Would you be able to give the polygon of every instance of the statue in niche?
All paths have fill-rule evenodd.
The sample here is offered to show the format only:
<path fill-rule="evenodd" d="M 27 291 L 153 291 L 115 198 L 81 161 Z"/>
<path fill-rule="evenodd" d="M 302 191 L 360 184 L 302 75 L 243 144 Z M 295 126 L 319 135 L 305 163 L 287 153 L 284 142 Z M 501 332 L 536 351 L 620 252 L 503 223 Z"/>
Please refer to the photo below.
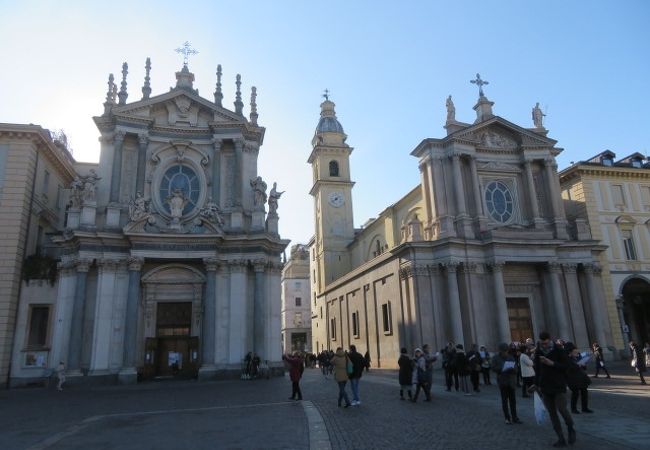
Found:
<path fill-rule="evenodd" d="M 130 202 L 129 209 L 129 214 L 130 220 L 136 222 L 147 218 L 151 215 L 150 212 L 150 201 L 145 199 L 142 194 L 138 192 L 135 199 Z"/>
<path fill-rule="evenodd" d="M 75 176 L 75 177 L 71 183 L 70 188 L 71 192 L 70 197 L 71 208 L 79 208 L 82 206 L 83 198 L 84 183 L 79 176 Z"/>
<path fill-rule="evenodd" d="M 224 222 L 221 213 L 220 209 L 217 204 L 212 201 L 212 198 L 209 198 L 203 208 L 201 208 L 199 215 L 206 220 L 223 227 Z"/>
<path fill-rule="evenodd" d="M 254 206 L 261 207 L 266 203 L 267 199 L 266 188 L 267 190 L 267 184 L 263 181 L 262 177 L 258 176 L 255 180 L 250 180 L 250 184 L 253 189 L 254 193 Z"/>
<path fill-rule="evenodd" d="M 535 106 L 532 110 L 532 117 L 535 128 L 543 128 L 543 118 L 547 115 L 545 114 L 544 114 L 539 106 L 539 102 L 537 102 Z"/>
<path fill-rule="evenodd" d="M 182 190 L 176 188 L 172 193 L 172 195 L 168 196 L 166 200 L 170 207 L 170 211 L 172 218 L 177 220 L 183 215 L 183 211 L 188 202 Z"/>
<path fill-rule="evenodd" d="M 97 174 L 94 169 L 90 169 L 89 174 L 83 178 L 84 185 L 83 192 L 83 198 L 84 202 L 94 202 L 96 195 L 97 183 L 101 178 Z"/>
<path fill-rule="evenodd" d="M 447 116 L 447 121 L 455 121 L 455 106 L 453 102 L 452 97 L 450 94 L 446 100 Z"/>
<path fill-rule="evenodd" d="M 271 190 L 269 194 L 268 205 L 269 203 L 269 214 L 274 213 L 276 213 L 278 208 L 278 200 L 284 192 L 285 191 L 278 192 L 277 189 L 277 182 L 274 182 Z"/>

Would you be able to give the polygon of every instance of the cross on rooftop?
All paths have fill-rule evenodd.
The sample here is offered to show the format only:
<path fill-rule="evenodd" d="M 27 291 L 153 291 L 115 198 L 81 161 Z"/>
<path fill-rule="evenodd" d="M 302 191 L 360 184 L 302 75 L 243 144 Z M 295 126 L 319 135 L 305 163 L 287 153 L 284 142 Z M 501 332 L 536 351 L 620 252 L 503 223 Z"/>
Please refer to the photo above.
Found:
<path fill-rule="evenodd" d="M 329 100 L 329 92 L 330 92 L 327 88 L 326 90 L 325 88 L 324 93 L 322 96 L 327 100 Z"/>
<path fill-rule="evenodd" d="M 184 66 L 188 66 L 188 60 L 189 56 L 198 54 L 199 52 L 195 49 L 191 48 L 191 43 L 190 45 L 189 41 L 185 41 L 182 47 L 175 49 L 175 53 L 183 54 L 184 58 Z"/>
<path fill-rule="evenodd" d="M 481 80 L 480 75 L 478 72 L 476 75 L 476 79 L 474 80 L 470 80 L 471 83 L 479 86 L 479 93 L 480 97 L 483 97 L 484 95 L 482 87 L 483 85 L 487 85 L 490 83 L 487 81 Z"/>

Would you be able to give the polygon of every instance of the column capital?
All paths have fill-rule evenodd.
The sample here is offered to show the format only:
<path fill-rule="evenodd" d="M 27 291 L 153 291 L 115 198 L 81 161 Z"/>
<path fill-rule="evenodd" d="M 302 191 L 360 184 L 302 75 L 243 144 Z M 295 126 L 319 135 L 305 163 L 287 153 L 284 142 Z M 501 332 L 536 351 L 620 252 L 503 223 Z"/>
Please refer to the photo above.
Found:
<path fill-rule="evenodd" d="M 499 273 L 503 271 L 503 268 L 505 264 L 505 262 L 501 261 L 493 261 L 487 264 L 491 272 L 495 273 Z"/>
<path fill-rule="evenodd" d="M 223 139 L 222 138 L 214 137 L 211 140 L 211 142 L 215 150 L 220 150 L 221 147 L 223 143 Z"/>
<path fill-rule="evenodd" d="M 60 274 L 64 275 L 65 274 L 69 274 L 75 272 L 75 268 L 76 262 L 74 261 L 62 261 L 58 263 L 57 264 L 57 268 Z"/>
<path fill-rule="evenodd" d="M 560 273 L 562 269 L 562 265 L 560 263 L 556 262 L 548 262 L 547 265 L 547 270 L 551 273 Z"/>
<path fill-rule="evenodd" d="M 118 259 L 110 258 L 99 258 L 101 259 L 97 259 L 97 263 L 100 273 L 104 272 L 105 271 L 113 271 L 117 270 L 119 264 L 119 260 Z"/>
<path fill-rule="evenodd" d="M 271 264 L 265 259 L 261 258 L 253 261 L 252 262 L 254 270 L 257 273 L 264 272 Z"/>
<path fill-rule="evenodd" d="M 247 267 L 247 260 L 239 259 L 235 260 L 229 260 L 226 262 L 231 273 L 241 273 L 245 271 Z"/>
<path fill-rule="evenodd" d="M 116 130 L 114 133 L 113 137 L 113 141 L 114 145 L 122 146 L 124 139 L 126 135 L 126 132 L 122 130 Z"/>
<path fill-rule="evenodd" d="M 240 138 L 241 139 L 235 139 L 234 142 L 235 149 L 238 151 L 242 151 L 245 143 L 244 139 Z"/>
<path fill-rule="evenodd" d="M 446 270 L 449 273 L 455 273 L 457 272 L 460 265 L 460 262 L 456 261 L 449 261 L 441 264 Z"/>
<path fill-rule="evenodd" d="M 81 259 L 77 259 L 75 262 L 76 271 L 79 273 L 82 272 L 88 272 L 93 261 L 92 259 L 87 259 L 83 258 Z"/>
<path fill-rule="evenodd" d="M 127 259 L 127 266 L 129 271 L 140 271 L 144 263 L 144 259 L 145 258 L 132 256 Z"/>
<path fill-rule="evenodd" d="M 144 132 L 146 133 L 139 133 L 138 136 L 138 141 L 140 148 L 142 148 L 146 149 L 147 146 L 149 141 L 148 133 Z"/>
<path fill-rule="evenodd" d="M 221 262 L 219 259 L 210 257 L 208 258 L 203 258 L 203 262 L 207 271 L 210 272 L 216 272 L 219 268 L 219 266 Z"/>
<path fill-rule="evenodd" d="M 586 274 L 594 275 L 599 275 L 602 271 L 602 270 L 598 264 L 594 263 L 583 263 L 583 269 Z"/>
<path fill-rule="evenodd" d="M 562 267 L 565 272 L 565 273 L 574 274 L 577 272 L 577 264 L 575 263 L 564 263 L 563 262 Z"/>

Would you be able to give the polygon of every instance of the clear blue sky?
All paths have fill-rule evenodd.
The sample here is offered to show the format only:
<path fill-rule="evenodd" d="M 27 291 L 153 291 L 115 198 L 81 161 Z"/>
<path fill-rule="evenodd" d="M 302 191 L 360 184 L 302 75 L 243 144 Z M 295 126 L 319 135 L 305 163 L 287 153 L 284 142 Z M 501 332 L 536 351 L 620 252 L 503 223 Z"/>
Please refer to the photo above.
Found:
<path fill-rule="evenodd" d="M 259 122 L 268 129 L 260 155 L 259 173 L 269 182 L 275 181 L 286 192 L 279 205 L 281 235 L 295 242 L 306 242 L 313 233 L 313 205 L 310 195 L 311 171 L 306 162 L 324 88 L 329 88 L 350 145 L 355 148 L 351 158 L 355 220 L 357 227 L 403 196 L 420 181 L 416 159 L 408 154 L 423 138 L 444 136 L 445 97 L 453 95 L 458 120 L 473 122 L 477 88 L 469 83 L 478 71 L 489 83 L 484 94 L 495 103 L 494 113 L 524 127 L 532 127 L 531 110 L 537 101 L 547 113 L 545 125 L 564 150 L 558 161 L 560 168 L 609 148 L 621 157 L 634 152 L 650 153 L 650 82 L 650 1 L 560 1 L 528 2 L 517 0 L 452 1 L 252 1 L 156 2 L 14 1 L 0 0 L 0 122 L 31 123 L 67 131 L 77 160 L 98 161 L 99 153 L 98 132 L 90 117 L 101 114 L 108 73 L 115 73 L 118 85 L 122 61 L 129 62 L 129 101 L 140 99 L 146 57 L 152 57 L 152 96 L 167 92 L 183 62 L 173 50 L 188 39 L 200 53 L 189 61 L 201 96 L 213 99 L 216 64 L 223 64 L 225 105 L 232 108 L 235 73 L 242 73 L 247 116 L 250 85 L 258 86 Z"/>

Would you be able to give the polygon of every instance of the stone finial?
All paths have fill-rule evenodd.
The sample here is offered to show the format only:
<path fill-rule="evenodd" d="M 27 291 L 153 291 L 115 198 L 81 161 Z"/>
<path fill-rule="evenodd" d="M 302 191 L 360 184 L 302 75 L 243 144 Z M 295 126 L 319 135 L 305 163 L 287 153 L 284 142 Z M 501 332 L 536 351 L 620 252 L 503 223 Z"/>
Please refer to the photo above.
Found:
<path fill-rule="evenodd" d="M 256 88 L 254 85 L 251 89 L 251 100 L 250 104 L 251 108 L 250 117 L 250 121 L 253 125 L 257 125 L 257 121 L 258 117 L 256 100 L 257 94 Z"/>
<path fill-rule="evenodd" d="M 222 87 L 221 79 L 222 75 L 222 66 L 219 64 L 217 67 L 217 73 L 216 71 L 217 78 L 216 89 L 214 93 L 215 103 L 216 104 L 221 107 L 223 98 Z"/>
<path fill-rule="evenodd" d="M 241 75 L 237 73 L 236 78 L 236 100 L 234 103 L 235 108 L 235 112 L 240 115 L 243 115 L 243 103 L 241 97 Z"/>
<path fill-rule="evenodd" d="M 145 99 L 149 99 L 151 94 L 150 79 L 151 61 L 149 57 L 147 57 L 145 66 L 146 72 L 145 78 L 144 81 L 144 85 L 142 89 L 143 96 L 143 100 Z"/>
<path fill-rule="evenodd" d="M 116 104 L 117 92 L 117 86 L 114 84 L 113 83 L 112 94 L 111 93 L 112 103 L 115 104 Z"/>
<path fill-rule="evenodd" d="M 122 66 L 122 78 L 121 87 L 118 95 L 119 101 L 119 105 L 126 105 L 126 100 L 128 96 L 127 89 L 127 83 L 126 79 L 128 72 L 128 65 L 125 61 Z"/>
<path fill-rule="evenodd" d="M 108 89 L 106 95 L 106 100 L 104 103 L 104 114 L 108 114 L 115 103 L 115 99 L 114 92 L 116 87 L 114 83 L 114 76 L 111 72 L 108 79 Z"/>

